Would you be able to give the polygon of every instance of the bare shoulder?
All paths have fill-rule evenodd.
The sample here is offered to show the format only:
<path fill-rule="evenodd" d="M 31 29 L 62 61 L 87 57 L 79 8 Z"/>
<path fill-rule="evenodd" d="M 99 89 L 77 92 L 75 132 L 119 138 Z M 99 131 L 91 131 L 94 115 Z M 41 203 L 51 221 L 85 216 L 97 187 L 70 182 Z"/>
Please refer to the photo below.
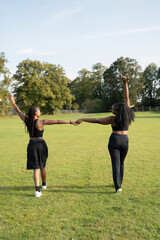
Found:
<path fill-rule="evenodd" d="M 112 115 L 112 116 L 107 117 L 111 119 L 109 120 L 113 120 L 114 121 L 115 120 L 115 116 Z"/>
<path fill-rule="evenodd" d="M 42 120 L 38 119 L 36 123 L 36 127 L 37 129 L 42 130 L 44 125 L 43 122 L 45 120 Z"/>

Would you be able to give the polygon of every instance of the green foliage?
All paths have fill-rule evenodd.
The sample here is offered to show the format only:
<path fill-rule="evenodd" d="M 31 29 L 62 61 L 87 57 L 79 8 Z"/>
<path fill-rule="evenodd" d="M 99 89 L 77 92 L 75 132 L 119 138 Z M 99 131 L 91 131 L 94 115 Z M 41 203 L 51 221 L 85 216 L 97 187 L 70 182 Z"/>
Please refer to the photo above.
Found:
<path fill-rule="evenodd" d="M 102 99 L 103 88 L 103 84 L 104 80 L 103 77 L 104 71 L 108 68 L 104 66 L 100 63 L 96 63 L 98 64 L 93 65 L 92 70 L 92 77 L 94 80 L 94 90 L 95 88 L 93 98 L 97 98 Z"/>
<path fill-rule="evenodd" d="M 150 63 L 145 69 L 142 76 L 144 84 L 143 83 L 142 100 L 142 104 L 146 106 L 152 106 L 159 105 L 160 103 L 160 83 L 160 76 L 158 76 L 160 69 L 158 69 L 157 65 L 153 63 Z"/>
<path fill-rule="evenodd" d="M 76 102 L 75 101 L 72 105 L 73 110 L 78 110 L 79 108 L 79 104 Z"/>
<path fill-rule="evenodd" d="M 102 95 L 103 74 L 103 73 L 106 68 L 100 63 L 98 63 L 92 66 L 92 72 L 87 70 L 88 69 L 82 69 L 82 70 L 78 72 L 78 77 L 69 85 L 72 93 L 81 108 L 82 106 L 82 104 L 88 99 L 92 100 L 97 98 L 101 99 Z"/>
<path fill-rule="evenodd" d="M 11 114 L 11 108 L 12 110 L 11 104 L 7 101 L 9 94 L 9 89 L 11 82 L 10 73 L 6 66 L 7 60 L 4 53 L 0 53 L 0 116 L 4 116 L 10 114 Z"/>
<path fill-rule="evenodd" d="M 136 104 L 137 100 L 139 99 L 142 88 L 142 83 L 143 85 L 142 78 L 141 79 L 142 72 L 141 67 L 140 67 L 135 59 L 125 58 L 121 57 L 116 60 L 104 73 L 103 97 L 104 109 L 107 110 L 111 108 L 112 104 L 116 103 L 117 102 L 123 102 L 124 100 L 123 82 L 121 80 L 120 76 L 123 75 L 127 76 L 130 79 L 129 84 L 130 96 L 131 104 Z"/>
<path fill-rule="evenodd" d="M 86 69 L 82 69 L 82 70 L 78 72 L 78 77 L 69 85 L 72 93 L 76 100 L 79 105 L 81 106 L 83 102 L 84 102 L 88 95 L 89 99 L 90 98 L 92 94 L 92 87 L 91 72 Z"/>
<path fill-rule="evenodd" d="M 69 89 L 67 86 L 69 79 L 65 75 L 63 68 L 59 66 L 54 65 L 47 63 L 42 63 L 38 61 L 34 61 L 27 59 L 18 65 L 18 69 L 14 75 L 15 82 L 14 89 L 16 101 L 17 103 L 23 111 L 27 111 L 29 106 L 33 106 L 34 105 L 39 107 L 43 113 L 47 113 L 51 114 L 58 109 L 71 108 L 72 102 L 72 97 Z"/>
<path fill-rule="evenodd" d="M 89 100 L 91 99 L 87 99 L 83 102 L 82 107 L 83 111 L 87 113 L 94 113 L 101 112 L 102 110 L 102 101 L 101 99 L 97 99 Z"/>

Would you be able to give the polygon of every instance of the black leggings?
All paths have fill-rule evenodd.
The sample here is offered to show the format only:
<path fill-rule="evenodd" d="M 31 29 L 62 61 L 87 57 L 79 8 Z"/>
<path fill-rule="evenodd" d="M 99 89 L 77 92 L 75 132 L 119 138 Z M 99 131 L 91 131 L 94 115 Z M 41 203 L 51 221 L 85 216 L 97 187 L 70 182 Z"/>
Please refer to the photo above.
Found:
<path fill-rule="evenodd" d="M 112 163 L 113 179 L 116 191 L 117 190 L 122 187 L 121 186 L 123 180 L 124 168 L 124 161 L 128 151 L 128 141 L 129 143 L 128 136 L 126 135 L 122 135 L 114 133 L 112 133 L 110 137 L 108 147 L 110 154 Z"/>

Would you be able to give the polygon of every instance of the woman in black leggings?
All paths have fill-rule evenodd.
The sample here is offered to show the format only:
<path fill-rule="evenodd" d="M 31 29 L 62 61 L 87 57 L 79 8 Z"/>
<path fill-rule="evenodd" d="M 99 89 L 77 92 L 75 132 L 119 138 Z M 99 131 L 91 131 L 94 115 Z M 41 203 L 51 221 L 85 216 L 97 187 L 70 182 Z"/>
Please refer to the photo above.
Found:
<path fill-rule="evenodd" d="M 112 113 L 116 116 L 111 116 L 104 118 L 99 119 L 89 118 L 83 118 L 76 121 L 77 124 L 80 124 L 81 122 L 96 123 L 100 124 L 105 125 L 111 124 L 113 132 L 112 133 L 110 137 L 108 147 L 111 158 L 112 164 L 113 179 L 116 192 L 117 193 L 121 193 L 122 191 L 121 185 L 123 180 L 124 166 L 124 161 L 128 151 L 128 130 L 129 126 L 134 119 L 135 115 L 130 106 L 129 93 L 128 84 L 128 80 L 126 77 L 122 76 L 121 78 L 124 84 L 125 94 L 125 102 L 123 103 L 117 103 L 112 106 Z"/>

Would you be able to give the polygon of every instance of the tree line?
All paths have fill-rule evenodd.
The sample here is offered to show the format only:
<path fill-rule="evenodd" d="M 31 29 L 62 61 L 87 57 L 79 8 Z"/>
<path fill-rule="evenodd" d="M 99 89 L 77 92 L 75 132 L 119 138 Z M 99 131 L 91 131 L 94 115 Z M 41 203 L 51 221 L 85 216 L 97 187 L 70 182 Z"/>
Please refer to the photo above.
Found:
<path fill-rule="evenodd" d="M 11 90 L 13 93 L 17 103 L 24 113 L 31 106 L 38 106 L 41 110 L 43 114 L 52 114 L 61 109 L 71 109 L 75 110 L 80 109 L 86 112 L 102 112 L 109 111 L 113 103 L 124 101 L 124 97 L 123 84 L 120 78 L 121 75 L 125 75 L 130 79 L 129 84 L 130 96 L 131 104 L 135 106 L 141 105 L 146 106 L 160 106 L 160 68 L 154 63 L 150 63 L 143 71 L 136 59 L 126 58 L 120 57 L 108 67 L 98 63 L 92 66 L 92 71 L 87 70 L 85 68 L 79 71 L 76 78 L 72 81 L 67 77 L 63 68 L 59 65 L 52 64 L 35 60 L 26 59 L 18 64 L 16 72 L 11 76 L 10 70 L 6 68 L 7 60 L 4 53 L 0 53 L 0 115 L 3 116 L 11 112 L 12 108 L 11 104 L 8 101 L 8 95 Z"/>

